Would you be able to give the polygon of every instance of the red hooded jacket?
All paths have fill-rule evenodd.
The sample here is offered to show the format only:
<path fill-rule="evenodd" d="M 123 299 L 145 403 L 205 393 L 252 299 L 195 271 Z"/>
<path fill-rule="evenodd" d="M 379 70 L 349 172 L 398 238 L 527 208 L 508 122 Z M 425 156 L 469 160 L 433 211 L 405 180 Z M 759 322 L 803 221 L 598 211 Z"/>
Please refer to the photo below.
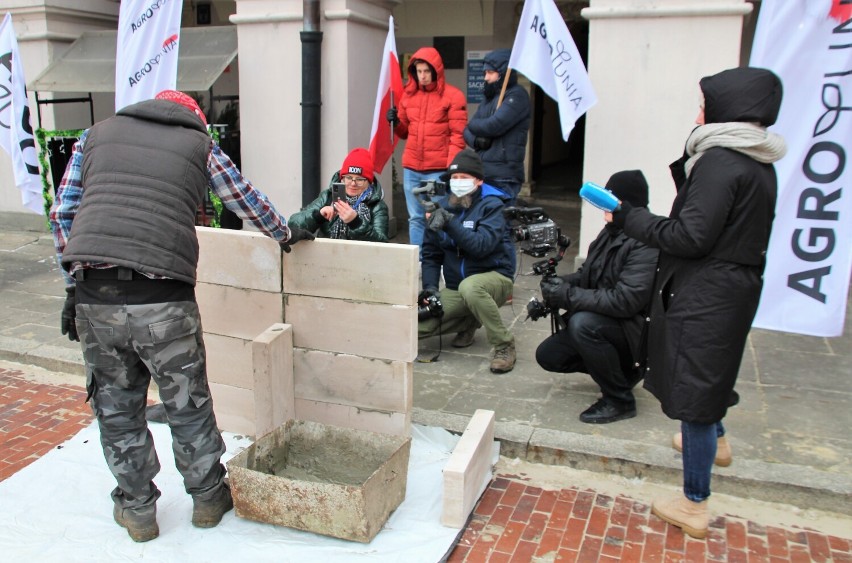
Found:
<path fill-rule="evenodd" d="M 443 60 L 437 50 L 431 47 L 422 47 L 414 53 L 408 70 L 409 76 L 404 93 L 398 105 L 399 124 L 395 127 L 395 133 L 402 139 L 407 139 L 402 159 L 403 168 L 421 171 L 446 170 L 457 153 L 465 147 L 463 134 L 467 121 L 466 99 L 460 89 L 445 83 Z M 426 61 L 434 68 L 436 76 L 434 81 L 424 89 L 419 86 L 414 60 Z"/>

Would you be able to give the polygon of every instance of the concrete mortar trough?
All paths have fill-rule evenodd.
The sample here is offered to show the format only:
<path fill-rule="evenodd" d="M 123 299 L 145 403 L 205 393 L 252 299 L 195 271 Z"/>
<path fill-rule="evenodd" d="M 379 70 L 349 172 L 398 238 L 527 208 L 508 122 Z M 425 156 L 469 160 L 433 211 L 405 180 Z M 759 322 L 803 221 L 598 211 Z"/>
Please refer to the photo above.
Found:
<path fill-rule="evenodd" d="M 368 543 L 377 535 L 391 514 L 405 498 L 411 438 L 332 426 L 308 421 L 291 420 L 262 437 L 227 463 L 236 515 L 247 519 L 295 528 L 338 538 Z"/>

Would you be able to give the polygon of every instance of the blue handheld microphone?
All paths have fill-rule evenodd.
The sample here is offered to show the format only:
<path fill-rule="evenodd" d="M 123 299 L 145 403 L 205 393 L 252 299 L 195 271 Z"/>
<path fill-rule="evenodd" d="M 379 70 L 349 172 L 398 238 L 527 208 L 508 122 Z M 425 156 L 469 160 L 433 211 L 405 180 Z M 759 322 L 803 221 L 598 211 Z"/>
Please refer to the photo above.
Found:
<path fill-rule="evenodd" d="M 580 189 L 579 194 L 585 201 L 602 210 L 609 212 L 616 210 L 620 204 L 618 199 L 611 191 L 592 182 L 585 182 Z"/>

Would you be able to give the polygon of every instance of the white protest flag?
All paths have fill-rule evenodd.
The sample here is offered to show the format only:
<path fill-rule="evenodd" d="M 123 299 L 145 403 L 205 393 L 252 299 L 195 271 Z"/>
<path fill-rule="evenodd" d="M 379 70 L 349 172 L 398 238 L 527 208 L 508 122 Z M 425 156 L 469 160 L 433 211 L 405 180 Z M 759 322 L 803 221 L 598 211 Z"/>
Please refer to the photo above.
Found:
<path fill-rule="evenodd" d="M 154 98 L 161 90 L 176 89 L 181 14 L 183 2 L 179 0 L 122 0 L 120 7 L 116 57 L 115 98 L 115 107 L 117 111 L 131 104 Z"/>
<path fill-rule="evenodd" d="M 393 153 L 398 138 L 393 133 L 393 126 L 386 121 L 385 117 L 390 107 L 398 104 L 403 92 L 399 61 L 396 49 L 393 17 L 390 16 L 388 33 L 383 51 L 382 60 L 371 132 L 369 150 L 373 163 L 375 171 L 380 173 Z"/>
<path fill-rule="evenodd" d="M 785 138 L 788 148 L 787 155 L 775 165 L 778 176 L 779 193 L 769 246 L 761 300 L 753 326 L 818 336 L 838 336 L 843 333 L 852 258 L 852 175 L 852 76 L 852 4 L 844 0 L 764 0 L 761 5 L 750 65 L 773 70 L 783 81 L 783 98 L 779 119 L 771 129 Z"/>
<path fill-rule="evenodd" d="M 563 140 L 567 141 L 577 119 L 596 103 L 597 99 L 580 55 L 563 19 L 553 0 L 525 0 L 508 66 L 524 74 L 550 97 L 558 103 Z"/>
<path fill-rule="evenodd" d="M 10 14 L 7 12 L 0 27 L 0 98 L 6 98 L 0 106 L 0 145 L 11 157 L 16 186 L 21 190 L 23 206 L 37 214 L 44 214 L 44 204 L 41 182 L 26 90 L 26 83 Z"/>

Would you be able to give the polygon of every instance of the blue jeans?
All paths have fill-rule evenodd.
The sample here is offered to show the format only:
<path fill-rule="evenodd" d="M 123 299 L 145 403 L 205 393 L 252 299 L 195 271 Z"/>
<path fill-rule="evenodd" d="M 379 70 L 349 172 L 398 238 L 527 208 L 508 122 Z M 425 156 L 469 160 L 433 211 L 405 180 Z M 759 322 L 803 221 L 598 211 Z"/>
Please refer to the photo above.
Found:
<path fill-rule="evenodd" d="M 405 168 L 403 178 L 403 184 L 409 218 L 409 244 L 414 244 L 422 247 L 422 243 L 426 226 L 425 219 L 425 208 L 421 205 L 419 196 L 412 193 L 412 190 L 420 186 L 420 181 L 433 180 L 439 180 L 444 171 L 419 172 L 411 169 Z M 446 200 L 446 197 L 436 197 L 431 200 L 441 204 Z"/>
<path fill-rule="evenodd" d="M 694 423 L 682 421 L 681 426 L 683 442 L 684 495 L 690 500 L 696 502 L 702 502 L 710 496 L 711 471 L 716 454 L 718 438 L 724 436 L 725 430 L 721 422 L 706 424 Z"/>

